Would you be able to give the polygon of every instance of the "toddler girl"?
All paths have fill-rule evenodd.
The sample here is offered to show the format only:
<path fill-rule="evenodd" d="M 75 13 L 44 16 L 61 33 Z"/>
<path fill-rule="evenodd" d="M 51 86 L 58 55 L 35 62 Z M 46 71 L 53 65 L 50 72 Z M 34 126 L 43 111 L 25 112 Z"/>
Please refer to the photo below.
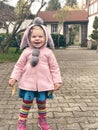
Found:
<path fill-rule="evenodd" d="M 46 102 L 47 98 L 53 98 L 53 93 L 52 95 L 51 91 L 58 90 L 60 87 L 62 82 L 59 67 L 55 57 L 53 53 L 50 49 L 46 47 L 47 45 L 47 40 L 48 36 L 47 35 L 47 31 L 43 25 L 34 25 L 34 24 L 30 26 L 26 34 L 25 33 L 25 38 L 27 42 L 28 46 L 26 49 L 24 49 L 14 68 L 10 77 L 9 83 L 10 87 L 14 87 L 12 86 L 16 83 L 14 82 L 18 82 L 19 92 L 19 97 L 23 99 L 23 103 L 19 114 L 17 130 L 26 130 L 26 123 L 29 111 L 33 103 L 34 99 L 35 97 L 38 108 L 38 125 L 41 129 L 42 130 L 50 130 L 50 127 L 46 120 Z M 50 96 L 49 94 L 50 92 Z"/>

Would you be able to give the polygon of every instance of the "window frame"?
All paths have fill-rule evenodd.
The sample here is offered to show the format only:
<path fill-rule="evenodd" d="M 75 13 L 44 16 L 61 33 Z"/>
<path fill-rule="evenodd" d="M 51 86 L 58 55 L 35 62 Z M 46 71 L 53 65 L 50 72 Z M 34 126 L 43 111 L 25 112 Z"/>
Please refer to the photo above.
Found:
<path fill-rule="evenodd" d="M 58 24 L 57 23 L 53 23 L 52 25 L 51 23 L 51 33 L 58 33 Z"/>

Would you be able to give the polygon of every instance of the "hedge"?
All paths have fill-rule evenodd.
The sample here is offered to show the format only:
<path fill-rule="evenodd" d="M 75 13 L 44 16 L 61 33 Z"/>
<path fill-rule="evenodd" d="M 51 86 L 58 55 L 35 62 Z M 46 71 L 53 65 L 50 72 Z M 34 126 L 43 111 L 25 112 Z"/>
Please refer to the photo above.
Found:
<path fill-rule="evenodd" d="M 52 37 L 55 45 L 55 47 L 66 47 L 66 40 L 64 36 L 65 35 L 57 34 L 51 34 Z"/>
<path fill-rule="evenodd" d="M 60 48 L 60 47 L 66 47 L 66 41 L 64 35 L 61 35 L 61 34 L 51 34 L 51 36 L 52 36 L 53 40 L 54 41 L 55 47 Z M 18 47 L 20 43 L 22 34 L 20 34 L 16 36 L 17 39 L 17 41 L 16 41 L 15 37 L 12 38 L 10 42 L 10 45 L 11 47 Z M 5 34 L 0 34 L 0 41 L 2 41 L 4 38 L 5 37 Z M 17 41 L 19 41 L 17 42 Z"/>

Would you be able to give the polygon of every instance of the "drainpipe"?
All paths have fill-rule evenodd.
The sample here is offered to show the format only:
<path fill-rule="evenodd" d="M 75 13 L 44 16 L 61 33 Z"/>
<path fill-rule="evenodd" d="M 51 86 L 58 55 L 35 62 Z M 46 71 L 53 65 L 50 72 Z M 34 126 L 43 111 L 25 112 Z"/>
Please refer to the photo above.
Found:
<path fill-rule="evenodd" d="M 88 18 L 88 22 L 89 20 L 89 12 L 90 4 L 90 0 L 87 0 L 87 6 Z M 87 28 L 87 40 L 89 36 L 88 35 L 88 25 Z"/>
<path fill-rule="evenodd" d="M 89 10 L 90 4 L 90 0 L 88 0 L 87 5 L 88 16 L 89 18 Z"/>

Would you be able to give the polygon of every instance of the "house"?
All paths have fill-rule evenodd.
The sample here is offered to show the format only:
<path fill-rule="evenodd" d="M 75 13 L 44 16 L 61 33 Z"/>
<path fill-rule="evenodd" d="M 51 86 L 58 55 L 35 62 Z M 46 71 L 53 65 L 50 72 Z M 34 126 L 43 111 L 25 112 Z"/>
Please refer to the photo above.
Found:
<path fill-rule="evenodd" d="M 86 46 L 87 33 L 88 17 L 88 12 L 84 10 L 72 10 L 74 11 L 70 11 L 64 14 L 63 15 L 63 22 L 60 23 L 60 21 L 57 17 L 57 11 L 42 11 L 38 13 L 38 16 L 42 18 L 44 21 L 47 27 L 49 28 L 50 32 L 51 33 L 55 33 L 64 34 L 65 37 L 67 41 L 67 43 L 71 42 L 71 25 L 74 24 L 79 24 L 79 41 L 81 45 L 82 46 Z"/>
<path fill-rule="evenodd" d="M 57 18 L 57 11 L 41 11 L 38 13 L 38 17 L 39 15 L 44 21 L 47 27 L 49 28 L 51 34 L 52 33 L 57 33 L 64 34 L 64 35 L 66 39 L 67 43 L 70 43 L 72 39 L 71 34 L 72 28 L 72 24 L 79 24 L 79 42 L 81 45 L 82 46 L 86 46 L 87 33 L 88 17 L 88 13 L 86 9 L 84 11 L 84 9 L 82 10 L 76 10 L 68 12 L 64 14 L 63 15 L 63 22 L 59 22 L 61 21 Z M 15 22 L 15 14 L 13 12 L 15 11 L 13 11 L 14 9 L 9 6 L 4 4 L 1 9 L 0 12 L 2 14 L 1 19 L 1 25 L 3 20 L 2 17 L 3 19 L 6 15 L 5 20 L 9 22 L 9 21 L 13 21 L 14 24 Z M 21 25 L 20 29 L 26 28 L 31 22 L 32 20 L 32 18 L 28 18 L 30 19 L 26 19 L 22 25 Z M 11 24 L 9 28 L 10 32 L 12 32 L 13 28 L 13 24 Z M 7 18 L 11 13 L 12 18 L 11 19 Z M 1 28 L 0 31 L 1 32 L 5 31 Z M 7 11 L 6 12 L 6 8 L 11 9 Z M 6 7 L 7 6 L 9 7 Z M 3 14 L 4 13 L 6 14 Z"/>
<path fill-rule="evenodd" d="M 0 33 L 5 33 L 6 29 L 5 31 L 5 27 L 4 24 L 8 24 L 9 25 L 9 29 L 8 27 L 10 34 L 13 30 L 13 28 L 15 23 L 17 19 L 15 14 L 14 11 L 14 7 L 11 6 L 7 4 L 2 1 L 0 1 Z M 23 29 L 27 27 L 32 21 L 34 16 L 31 14 L 32 15 L 28 16 L 28 18 L 24 21 L 20 27 L 20 29 Z"/>
<path fill-rule="evenodd" d="M 13 12 L 14 12 L 14 7 L 11 6 L 4 3 L 5 2 L 0 1 L 0 31 L 1 33 L 5 33 L 4 25 L 6 21 L 8 24 L 8 22 L 15 21 L 15 16 Z M 11 25 L 10 28 L 9 30 L 11 30 Z M 9 17 L 10 16 L 12 17 Z"/>
<path fill-rule="evenodd" d="M 93 30 L 93 23 L 96 15 L 98 18 L 98 0 L 82 0 L 82 9 L 86 10 L 88 13 L 88 21 L 89 19 L 88 25 L 88 29 L 87 36 L 89 37 L 91 34 Z"/>

